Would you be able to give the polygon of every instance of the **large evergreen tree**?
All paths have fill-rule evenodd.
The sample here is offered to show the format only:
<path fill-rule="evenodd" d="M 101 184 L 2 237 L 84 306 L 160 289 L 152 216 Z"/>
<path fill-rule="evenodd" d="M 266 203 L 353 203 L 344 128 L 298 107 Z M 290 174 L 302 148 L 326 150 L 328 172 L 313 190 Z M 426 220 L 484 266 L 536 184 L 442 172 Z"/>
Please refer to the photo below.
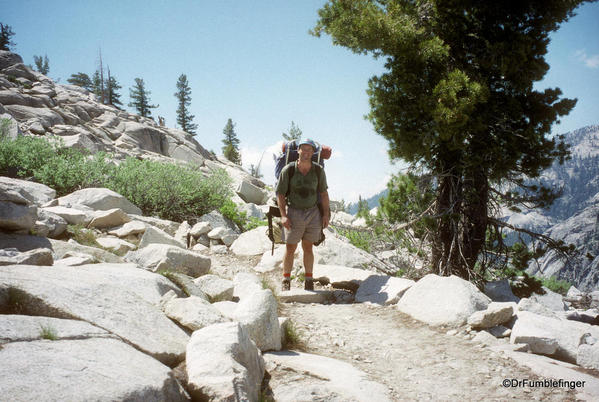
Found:
<path fill-rule="evenodd" d="M 14 34 L 11 27 L 8 25 L 0 23 L 0 50 L 3 50 L 10 51 L 13 46 L 15 46 L 15 44 L 11 39 Z"/>
<path fill-rule="evenodd" d="M 34 55 L 33 57 L 36 68 L 37 71 L 46 76 L 49 72 L 49 60 L 47 55 L 44 56 L 44 59 L 43 57 Z"/>
<path fill-rule="evenodd" d="M 302 132 L 300 128 L 292 121 L 291 120 L 291 125 L 287 133 L 285 132 L 282 133 L 283 138 L 287 141 L 296 140 L 297 138 L 297 140 L 301 139 L 302 135 Z"/>
<path fill-rule="evenodd" d="M 86 73 L 79 72 L 75 74 L 70 75 L 72 76 L 67 79 L 68 84 L 76 85 L 84 88 L 90 91 L 91 92 L 93 92 L 94 88 L 94 86 L 91 79 L 90 78 Z"/>
<path fill-rule="evenodd" d="M 176 85 L 177 91 L 174 95 L 178 101 L 178 107 L 176 111 L 177 115 L 177 122 L 183 131 L 194 135 L 198 125 L 193 123 L 194 115 L 190 114 L 189 109 L 188 109 L 191 103 L 191 90 L 187 78 L 185 74 L 181 74 L 179 77 Z"/>
<path fill-rule="evenodd" d="M 131 101 L 128 105 L 129 107 L 133 107 L 141 116 L 146 117 L 151 117 L 151 108 L 157 108 L 159 105 L 150 105 L 150 96 L 151 92 L 145 89 L 145 84 L 142 78 L 135 78 L 135 84 L 130 90 L 130 97 Z"/>
<path fill-rule="evenodd" d="M 235 125 L 233 124 L 232 119 L 229 118 L 223 130 L 224 138 L 222 141 L 224 145 L 222 149 L 223 151 L 223 155 L 229 160 L 237 164 L 241 165 L 241 155 L 239 151 L 239 139 L 238 139 L 234 129 Z"/>
<path fill-rule="evenodd" d="M 562 98 L 560 89 L 533 90 L 533 83 L 542 79 L 549 67 L 545 60 L 550 33 L 574 15 L 572 11 L 586 0 L 523 0 L 511 2 L 454 0 L 329 0 L 319 12 L 319 20 L 313 31 L 314 35 L 329 34 L 335 44 L 347 47 L 353 51 L 386 58 L 385 73 L 370 79 L 368 92 L 371 106 L 369 117 L 378 133 L 389 141 L 389 155 L 425 169 L 436 177 L 434 213 L 436 224 L 433 234 L 432 260 L 435 271 L 444 275 L 455 274 L 471 280 L 479 280 L 486 267 L 485 239 L 489 230 L 496 230 L 502 223 L 495 219 L 497 202 L 510 205 L 525 201 L 542 206 L 551 201 L 551 193 L 538 188 L 526 187 L 523 177 L 535 177 L 555 160 L 562 161 L 569 153 L 561 138 L 549 138 L 551 125 L 573 108 L 576 100 Z M 512 191 L 520 185 L 521 191 Z"/>

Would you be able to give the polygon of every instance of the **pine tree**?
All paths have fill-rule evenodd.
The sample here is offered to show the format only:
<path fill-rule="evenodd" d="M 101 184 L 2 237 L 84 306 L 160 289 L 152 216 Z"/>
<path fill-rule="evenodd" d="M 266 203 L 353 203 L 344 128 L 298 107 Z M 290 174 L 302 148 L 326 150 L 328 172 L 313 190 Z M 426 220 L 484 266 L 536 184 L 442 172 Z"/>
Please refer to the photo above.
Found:
<path fill-rule="evenodd" d="M 357 218 L 368 218 L 370 215 L 368 203 L 366 200 L 362 199 L 361 195 L 359 195 L 359 199 L 357 204 L 358 210 L 356 214 Z"/>
<path fill-rule="evenodd" d="M 187 78 L 185 74 L 181 74 L 178 79 L 176 86 L 177 86 L 177 92 L 173 95 L 178 99 L 177 118 L 177 122 L 182 130 L 190 134 L 195 134 L 195 131 L 198 125 L 193 123 L 194 115 L 191 115 L 188 109 L 191 103 L 191 90 Z"/>
<path fill-rule="evenodd" d="M 301 129 L 297 126 L 295 124 L 292 120 L 291 125 L 287 133 L 283 132 L 282 134 L 283 138 L 287 141 L 297 140 L 301 139 L 302 135 L 302 133 Z"/>
<path fill-rule="evenodd" d="M 94 87 L 90 78 L 87 74 L 80 72 L 79 72 L 75 74 L 72 74 L 70 78 L 66 79 L 69 84 L 80 86 L 90 91 L 91 92 L 93 92 L 94 88 Z"/>
<path fill-rule="evenodd" d="M 368 116 L 377 132 L 389 141 L 391 157 L 422 167 L 436 177 L 434 209 L 430 215 L 435 217 L 436 226 L 432 234 L 432 262 L 435 271 L 442 275 L 454 274 L 477 282 L 483 276 L 487 267 L 485 250 L 488 230 L 498 234 L 503 223 L 494 218 L 493 211 L 503 203 L 509 206 L 528 201 L 536 205 L 548 205 L 555 195 L 538 188 L 526 188 L 524 176 L 536 177 L 555 160 L 562 162 L 569 152 L 562 138 L 549 139 L 551 124 L 571 110 L 577 101 L 563 98 L 558 88 L 536 91 L 532 84 L 543 78 L 549 67 L 544 59 L 549 41 L 549 34 L 574 15 L 573 10 L 587 0 L 544 0 L 523 0 L 516 2 L 474 2 L 463 0 L 444 2 L 433 0 L 412 1 L 330 0 L 319 11 L 320 18 L 312 32 L 316 36 L 330 34 L 334 43 L 362 54 L 369 53 L 376 57 L 386 57 L 385 72 L 370 79 L 368 92 L 372 109 Z M 523 191 L 513 191 L 515 185 L 523 187 Z"/>
<path fill-rule="evenodd" d="M 234 130 L 234 125 L 231 118 L 229 118 L 223 130 L 224 137 L 225 137 L 222 141 L 224 145 L 222 149 L 223 151 L 223 155 L 229 160 L 241 166 L 241 156 L 239 152 L 239 140 Z"/>
<path fill-rule="evenodd" d="M 34 55 L 34 61 L 36 68 L 37 71 L 46 76 L 49 72 L 49 60 L 47 55 L 44 56 L 44 59 L 43 57 Z"/>
<path fill-rule="evenodd" d="M 11 39 L 14 34 L 11 27 L 8 25 L 0 23 L 0 50 L 11 51 L 11 48 L 16 45 L 15 44 Z"/>
<path fill-rule="evenodd" d="M 141 116 L 146 117 L 151 117 L 151 108 L 157 108 L 159 105 L 150 105 L 150 97 L 151 92 L 145 89 L 145 84 L 142 78 L 135 78 L 135 84 L 130 90 L 130 97 L 131 101 L 128 105 L 129 107 L 133 107 Z"/>
<path fill-rule="evenodd" d="M 92 78 L 92 89 L 98 100 L 99 101 L 101 101 L 102 97 L 103 86 L 101 77 L 100 72 L 99 70 L 96 70 Z"/>
<path fill-rule="evenodd" d="M 107 94 L 107 104 L 117 107 L 122 106 L 122 102 L 120 100 L 120 95 L 117 91 L 122 88 L 118 83 L 115 77 L 111 75 L 109 67 L 107 67 L 107 72 L 108 78 L 106 82 Z"/>

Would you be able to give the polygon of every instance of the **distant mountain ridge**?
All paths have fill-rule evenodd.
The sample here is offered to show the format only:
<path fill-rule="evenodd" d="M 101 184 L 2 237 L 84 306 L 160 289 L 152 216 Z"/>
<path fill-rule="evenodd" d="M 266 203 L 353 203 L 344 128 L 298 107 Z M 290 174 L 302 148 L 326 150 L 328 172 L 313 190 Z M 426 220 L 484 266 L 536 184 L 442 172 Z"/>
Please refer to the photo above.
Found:
<path fill-rule="evenodd" d="M 369 210 L 379 206 L 379 200 L 384 197 L 388 195 L 388 189 L 386 189 L 382 191 L 365 200 L 367 202 Z M 358 211 L 358 204 L 357 202 L 355 203 L 350 203 L 348 206 L 348 213 L 355 215 Z"/>
<path fill-rule="evenodd" d="M 570 144 L 571 158 L 561 165 L 556 162 L 540 176 L 538 182 L 550 188 L 561 189 L 562 194 L 547 210 L 537 209 L 506 215 L 509 223 L 545 234 L 557 240 L 562 240 L 575 245 L 578 255 L 567 262 L 560 260 L 555 252 L 550 251 L 537 262 L 530 263 L 529 273 L 545 277 L 553 276 L 570 282 L 580 289 L 589 291 L 597 289 L 599 284 L 599 131 L 599 125 L 592 125 L 565 134 L 565 141 Z"/>

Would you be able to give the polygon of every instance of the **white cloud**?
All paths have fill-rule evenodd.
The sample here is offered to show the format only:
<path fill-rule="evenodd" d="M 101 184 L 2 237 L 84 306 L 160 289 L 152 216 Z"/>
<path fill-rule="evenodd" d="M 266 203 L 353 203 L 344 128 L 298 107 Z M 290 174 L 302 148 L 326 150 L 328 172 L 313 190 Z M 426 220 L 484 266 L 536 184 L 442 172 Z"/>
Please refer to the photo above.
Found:
<path fill-rule="evenodd" d="M 332 200 L 340 200 L 342 199 L 349 203 L 353 203 L 357 202 L 360 196 L 364 199 L 369 198 L 383 191 L 386 187 L 387 182 L 391 179 L 391 174 L 387 174 L 373 184 L 369 177 L 358 180 L 351 176 L 346 176 L 337 180 L 331 180 L 334 182 L 329 191 Z"/>
<path fill-rule="evenodd" d="M 242 147 L 240 151 L 241 153 L 243 166 L 248 172 L 250 169 L 250 165 L 258 165 L 260 162 L 260 172 L 263 176 L 262 180 L 266 183 L 271 185 L 274 184 L 274 170 L 275 162 L 272 155 L 277 155 L 281 152 L 282 141 L 277 142 L 265 148 L 247 147 Z"/>
<path fill-rule="evenodd" d="M 575 56 L 587 66 L 587 67 L 592 68 L 599 68 L 599 54 L 588 56 L 585 50 L 584 49 L 580 49 L 575 52 Z"/>
<path fill-rule="evenodd" d="M 590 57 L 585 60 L 585 64 L 590 68 L 598 68 L 599 66 L 599 53 L 598 55 L 594 55 L 591 57 Z"/>

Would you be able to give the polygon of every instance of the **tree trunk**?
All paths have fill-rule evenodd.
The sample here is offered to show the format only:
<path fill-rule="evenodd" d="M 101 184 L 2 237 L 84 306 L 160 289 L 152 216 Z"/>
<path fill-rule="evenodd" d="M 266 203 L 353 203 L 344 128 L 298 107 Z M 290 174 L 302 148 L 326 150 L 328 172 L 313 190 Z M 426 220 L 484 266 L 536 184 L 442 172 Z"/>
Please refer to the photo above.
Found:
<path fill-rule="evenodd" d="M 481 168 L 471 173 L 465 184 L 465 198 L 463 215 L 464 217 L 464 224 L 462 238 L 462 251 L 469 274 L 469 280 L 474 279 L 472 275 L 479 259 L 479 255 L 484 245 L 488 221 L 488 206 L 489 186 L 487 178 Z M 481 266 L 480 273 L 482 274 L 485 268 Z"/>
<path fill-rule="evenodd" d="M 453 274 L 463 277 L 467 277 L 467 270 L 461 257 L 460 248 L 460 211 L 462 194 L 461 181 L 459 177 L 450 175 L 445 175 L 440 178 L 439 187 L 437 195 L 437 202 L 436 215 L 440 217 L 437 226 L 437 231 L 434 235 L 432 251 L 432 258 L 433 268 L 440 276 L 448 276 Z"/>

